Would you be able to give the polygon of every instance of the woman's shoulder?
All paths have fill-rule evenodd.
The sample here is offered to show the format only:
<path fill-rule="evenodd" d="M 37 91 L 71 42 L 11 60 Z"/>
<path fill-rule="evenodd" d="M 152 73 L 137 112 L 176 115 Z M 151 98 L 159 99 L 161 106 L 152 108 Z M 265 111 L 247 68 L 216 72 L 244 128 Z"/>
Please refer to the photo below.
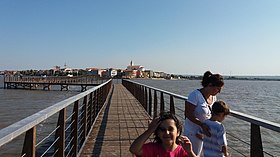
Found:
<path fill-rule="evenodd" d="M 191 104 L 195 103 L 196 105 L 196 101 L 203 100 L 204 99 L 202 94 L 199 89 L 197 89 L 193 91 L 189 94 L 188 98 L 189 102 L 193 103 Z"/>
<path fill-rule="evenodd" d="M 199 89 L 197 89 L 193 90 L 190 94 L 189 92 L 189 96 L 200 95 L 201 93 Z"/>

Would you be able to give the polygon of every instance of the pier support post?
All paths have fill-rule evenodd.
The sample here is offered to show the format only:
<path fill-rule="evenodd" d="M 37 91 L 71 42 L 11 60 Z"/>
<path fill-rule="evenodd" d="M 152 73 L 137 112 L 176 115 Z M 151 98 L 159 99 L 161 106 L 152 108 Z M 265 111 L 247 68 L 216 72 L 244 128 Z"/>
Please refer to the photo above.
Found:
<path fill-rule="evenodd" d="M 87 90 L 87 85 L 81 85 L 81 92 L 83 92 Z"/>
<path fill-rule="evenodd" d="M 63 89 L 67 89 L 65 90 L 68 91 L 68 85 L 61 85 L 61 92 Z"/>

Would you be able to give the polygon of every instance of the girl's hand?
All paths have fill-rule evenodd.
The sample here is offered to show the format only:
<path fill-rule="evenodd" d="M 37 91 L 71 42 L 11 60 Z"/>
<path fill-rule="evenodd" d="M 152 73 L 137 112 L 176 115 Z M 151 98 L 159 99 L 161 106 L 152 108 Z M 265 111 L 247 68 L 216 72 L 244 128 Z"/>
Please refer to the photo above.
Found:
<path fill-rule="evenodd" d="M 159 125 L 161 121 L 160 122 L 160 117 L 156 117 L 156 119 L 155 117 L 149 125 L 148 130 L 154 132 L 157 128 Z"/>
<path fill-rule="evenodd" d="M 182 136 L 178 138 L 178 140 L 180 144 L 183 148 L 189 155 L 191 157 L 196 157 L 195 153 L 193 152 L 192 147 L 191 141 L 185 136 Z"/>
<path fill-rule="evenodd" d="M 187 153 L 188 151 L 188 153 L 192 151 L 192 145 L 189 139 L 185 136 L 180 136 L 178 139 L 178 140 L 180 144 Z"/>

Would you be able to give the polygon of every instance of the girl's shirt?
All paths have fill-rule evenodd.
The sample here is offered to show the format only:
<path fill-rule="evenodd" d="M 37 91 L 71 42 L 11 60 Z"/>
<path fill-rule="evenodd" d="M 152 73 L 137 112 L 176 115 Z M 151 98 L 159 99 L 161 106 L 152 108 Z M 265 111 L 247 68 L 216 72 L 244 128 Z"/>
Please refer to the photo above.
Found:
<path fill-rule="evenodd" d="M 142 157 L 189 157 L 188 153 L 183 149 L 181 145 L 178 145 L 176 149 L 174 151 L 170 151 L 164 150 L 160 144 L 158 143 L 151 142 L 143 145 L 142 150 Z"/>

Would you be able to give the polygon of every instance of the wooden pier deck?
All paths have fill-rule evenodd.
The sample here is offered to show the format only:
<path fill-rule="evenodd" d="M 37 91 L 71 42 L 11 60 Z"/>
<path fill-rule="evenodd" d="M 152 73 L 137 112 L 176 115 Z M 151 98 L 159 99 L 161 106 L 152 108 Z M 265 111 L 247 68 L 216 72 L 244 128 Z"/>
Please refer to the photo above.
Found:
<path fill-rule="evenodd" d="M 121 84 L 115 84 L 113 93 L 110 101 L 107 106 L 104 107 L 102 114 L 98 118 L 87 141 L 81 154 L 82 157 L 108 156 L 133 156 L 129 151 L 129 147 L 136 137 L 137 137 L 147 129 L 149 119 L 149 115 L 146 113 L 144 109 L 134 96 Z"/>

